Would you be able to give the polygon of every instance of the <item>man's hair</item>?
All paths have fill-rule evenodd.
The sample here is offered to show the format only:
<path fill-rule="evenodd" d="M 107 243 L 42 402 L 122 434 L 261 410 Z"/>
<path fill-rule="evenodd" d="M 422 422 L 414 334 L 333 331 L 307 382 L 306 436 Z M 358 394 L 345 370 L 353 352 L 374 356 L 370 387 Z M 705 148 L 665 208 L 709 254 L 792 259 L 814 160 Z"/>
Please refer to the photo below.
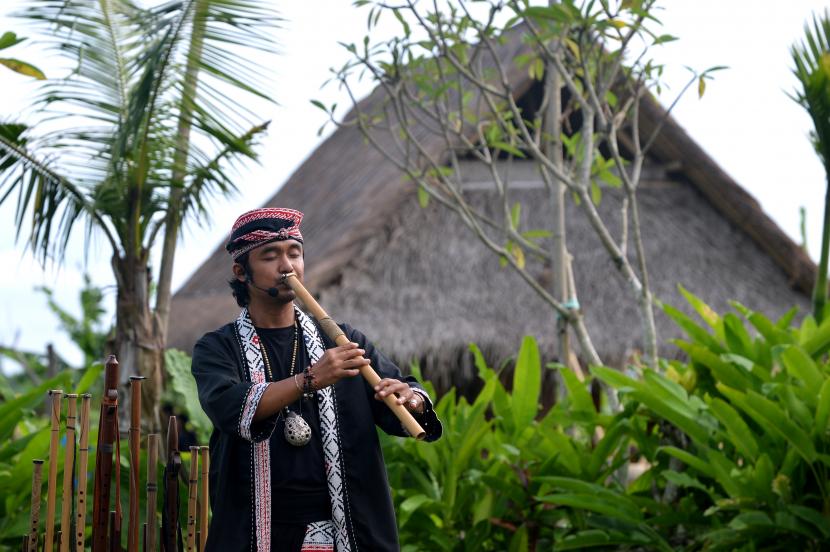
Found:
<path fill-rule="evenodd" d="M 252 272 L 249 262 L 249 253 L 245 253 L 238 258 L 235 262 L 242 266 L 246 277 L 246 281 L 240 281 L 236 278 L 229 279 L 228 283 L 232 290 L 232 293 L 239 307 L 245 307 L 248 305 L 250 298 L 247 282 L 254 278 Z"/>

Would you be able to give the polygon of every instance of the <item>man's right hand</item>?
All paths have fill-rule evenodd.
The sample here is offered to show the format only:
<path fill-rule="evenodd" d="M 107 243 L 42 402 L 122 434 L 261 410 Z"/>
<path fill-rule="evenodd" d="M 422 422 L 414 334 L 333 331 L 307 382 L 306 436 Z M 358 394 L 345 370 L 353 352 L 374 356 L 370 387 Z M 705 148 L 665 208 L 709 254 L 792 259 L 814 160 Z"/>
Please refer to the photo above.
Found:
<path fill-rule="evenodd" d="M 352 342 L 326 350 L 317 363 L 312 366 L 312 372 L 314 376 L 314 389 L 321 389 L 329 386 L 344 378 L 358 376 L 360 366 L 371 364 L 369 360 L 363 357 L 365 350 L 359 348 L 358 344 Z"/>

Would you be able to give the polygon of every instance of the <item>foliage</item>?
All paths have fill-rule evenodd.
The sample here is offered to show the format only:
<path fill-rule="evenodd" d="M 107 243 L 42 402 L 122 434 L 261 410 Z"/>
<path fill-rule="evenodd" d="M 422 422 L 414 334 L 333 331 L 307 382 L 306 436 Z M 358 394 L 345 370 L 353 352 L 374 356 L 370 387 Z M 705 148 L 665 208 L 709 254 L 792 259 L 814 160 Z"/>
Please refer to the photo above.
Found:
<path fill-rule="evenodd" d="M 749 543 L 755 548 L 819 550 L 830 540 L 830 499 L 827 486 L 830 473 L 830 364 L 825 354 L 830 348 L 830 319 L 819 325 L 810 316 L 798 327 L 792 325 L 794 310 L 776 322 L 735 302 L 736 312 L 720 316 L 694 295 L 682 290 L 703 321 L 701 325 L 678 310 L 666 306 L 666 312 L 688 333 L 688 339 L 676 342 L 689 356 L 689 362 L 664 363 L 665 374 L 645 369 L 640 380 L 598 367 L 593 373 L 613 387 L 648 420 L 668 422 L 680 430 L 688 441 L 685 447 L 664 446 L 655 451 L 656 456 L 670 456 L 680 460 L 686 469 L 653 474 L 685 489 L 684 498 L 701 514 L 685 521 L 687 529 L 709 549 L 729 549 Z"/>
<path fill-rule="evenodd" d="M 573 197 L 638 305 L 643 329 L 643 349 L 650 364 L 657 361 L 657 337 L 636 193 L 646 158 L 669 114 L 650 122 L 639 111 L 662 86 L 662 67 L 650 59 L 651 49 L 675 39 L 661 31 L 656 0 L 607 2 L 565 0 L 543 7 L 524 0 L 413 2 L 391 4 L 382 1 L 356 0 L 355 5 L 368 6 L 368 33 L 362 44 L 345 44 L 352 59 L 334 73 L 334 80 L 351 92 L 354 84 L 367 76 L 381 89 L 371 102 L 360 102 L 352 95 L 353 116 L 339 123 L 334 117 L 335 107 L 315 102 L 336 125 L 357 127 L 368 143 L 399 169 L 416 189 L 420 206 L 437 203 L 453 212 L 495 256 L 517 273 L 558 318 L 568 322 L 578 338 L 582 355 L 590 364 L 601 364 L 584 323 L 566 249 L 564 201 Z M 541 228 L 530 227 L 521 217 L 521 197 L 510 177 L 510 165 L 524 160 L 535 165 L 555 207 Z M 597 207 L 604 192 L 613 189 L 624 197 L 621 225 L 604 219 Z M 479 193 L 474 199 L 464 187 L 465 173 L 471 164 L 493 184 L 485 202 Z M 378 39 L 374 29 L 381 16 L 397 19 L 399 30 L 392 39 Z M 541 285 L 531 269 L 534 260 L 555 272 L 555 287 Z M 694 72 L 680 95 L 696 82 L 700 96 L 714 67 L 701 73 Z M 560 358 L 568 358 L 567 347 L 561 345 Z"/>
<path fill-rule="evenodd" d="M 0 393 L 2 400 L 0 407 L 0 497 L 0 545 L 18 547 L 21 538 L 28 530 L 32 483 L 32 461 L 36 459 L 47 460 L 50 438 L 50 421 L 42 413 L 45 398 L 49 389 L 62 389 L 68 392 L 85 393 L 101 379 L 103 366 L 99 363 L 91 365 L 84 371 L 66 371 L 21 393 L 13 392 L 5 375 L 0 375 Z M 61 445 L 58 457 L 58 482 L 62 481 L 65 440 Z M 48 462 L 45 462 L 42 483 L 42 497 L 46 496 Z M 90 443 L 94 443 L 97 435 L 95 424 L 91 421 Z M 90 462 L 90 471 L 94 462 L 94 457 Z M 89 515 L 91 515 L 91 504 L 89 504 Z"/>
<path fill-rule="evenodd" d="M 795 309 L 776 322 L 735 302 L 735 311 L 721 316 L 688 291 L 681 290 L 703 323 L 668 305 L 663 308 L 689 336 L 676 344 L 688 355 L 688 362 L 660 361 L 660 371 L 642 367 L 628 373 L 596 366 L 592 374 L 618 391 L 623 409 L 614 415 L 598 413 L 589 390 L 568 368 L 557 366 L 568 394 L 545 414 L 536 411 L 540 365 L 532 338 L 525 338 L 516 363 L 512 391 L 506 391 L 495 371 L 485 366 L 477 349 L 473 347 L 484 388 L 471 404 L 450 391 L 435 406 L 446 427 L 443 439 L 433 444 L 383 438 L 383 442 L 404 550 L 519 550 L 554 549 L 741 550 L 780 549 L 821 550 L 830 542 L 830 499 L 827 491 L 830 461 L 830 320 L 818 325 L 811 316 L 795 326 Z M 640 475 L 632 472 L 638 465 L 646 467 Z"/>
<path fill-rule="evenodd" d="M 802 43 L 793 45 L 791 52 L 795 66 L 793 71 L 799 82 L 801 88 L 795 92 L 793 99 L 807 111 L 813 122 L 811 137 L 815 150 L 825 168 L 827 183 L 819 266 L 813 293 L 813 315 L 818 322 L 824 321 L 827 292 L 827 281 L 828 259 L 830 255 L 830 16 L 826 10 L 823 16 L 814 16 L 812 24 L 805 27 L 805 38 Z"/>
<path fill-rule="evenodd" d="M 0 64 L 11 70 L 26 76 L 32 77 L 38 80 L 42 80 L 46 79 L 45 74 L 39 69 L 30 63 L 14 58 L 9 58 L 1 57 Z M 14 32 L 6 31 L 0 38 L 0 50 L 4 50 L 20 43 L 27 39 L 23 37 L 18 37 Z"/>
<path fill-rule="evenodd" d="M 625 488 L 620 468 L 628 463 L 628 443 L 633 435 L 646 432 L 627 411 L 613 416 L 597 413 L 589 390 L 569 369 L 559 366 L 570 396 L 542 416 L 538 411 L 541 369 L 539 354 L 534 338 L 525 337 L 513 373 L 512 391 L 507 391 L 495 371 L 487 367 L 478 348 L 471 346 L 484 387 L 471 404 L 451 391 L 434 406 L 444 425 L 444 437 L 432 444 L 383 437 L 384 453 L 396 505 L 402 550 L 511 550 L 578 549 L 600 543 L 610 546 L 637 545 L 659 550 L 672 549 L 658 531 L 646 523 L 646 513 L 663 512 L 667 509 L 648 497 L 632 495 Z"/>
<path fill-rule="evenodd" d="M 191 358 L 184 352 L 174 349 L 167 349 L 165 353 L 165 365 L 168 376 L 168 382 L 163 399 L 173 407 L 175 414 L 184 414 L 187 421 L 186 429 L 195 432 L 198 443 L 208 443 L 213 427 L 212 423 L 202 409 L 198 397 L 198 393 L 195 381 L 191 373 Z"/>
<path fill-rule="evenodd" d="M 208 199 L 235 191 L 230 170 L 242 162 L 256 159 L 255 144 L 268 127 L 247 108 L 255 101 L 271 102 L 268 66 L 275 47 L 269 34 L 278 19 L 267 3 L 244 0 L 170 0 L 144 9 L 131 0 L 29 0 L 18 15 L 41 30 L 43 40 L 74 67 L 68 77 L 44 81 L 42 93 L 32 98 L 32 111 L 43 116 L 31 126 L 0 125 L 0 202 L 16 200 L 15 223 L 40 259 L 62 259 L 71 235 L 82 225 L 88 237 L 99 235 L 111 249 L 113 270 L 118 289 L 116 304 L 115 354 L 132 370 L 149 378 L 143 388 L 155 426 L 160 423 L 156 406 L 160 395 L 162 360 L 171 296 L 171 281 L 177 241 L 183 222 L 205 217 Z M 158 266 L 150 267 L 151 251 L 161 248 Z M 150 303 L 155 282 L 155 306 Z"/>

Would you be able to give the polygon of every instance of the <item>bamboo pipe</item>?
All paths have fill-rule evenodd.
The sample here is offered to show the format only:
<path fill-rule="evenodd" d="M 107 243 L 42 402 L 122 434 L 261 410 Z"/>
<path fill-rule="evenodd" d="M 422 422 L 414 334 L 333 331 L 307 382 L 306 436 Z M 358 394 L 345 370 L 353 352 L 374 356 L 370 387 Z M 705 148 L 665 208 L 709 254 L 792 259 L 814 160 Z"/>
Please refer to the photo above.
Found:
<path fill-rule="evenodd" d="M 76 552 L 84 552 L 85 546 L 85 529 L 87 502 L 87 478 L 89 443 L 89 421 L 91 395 L 87 393 L 82 395 L 80 426 L 80 436 L 78 462 L 78 483 L 76 504 L 75 547 Z"/>
<path fill-rule="evenodd" d="M 171 416 L 168 421 L 167 444 L 167 461 L 164 473 L 164 500 L 162 526 L 161 548 L 162 552 L 178 552 L 180 548 L 179 505 L 178 480 L 181 467 L 181 458 L 178 446 L 178 436 L 177 421 L 175 416 Z"/>
<path fill-rule="evenodd" d="M 39 539 L 39 523 L 41 502 L 42 476 L 43 460 L 35 459 L 33 463 L 32 488 L 30 520 L 30 529 L 28 537 L 28 550 L 36 552 Z"/>
<path fill-rule="evenodd" d="M 139 506 L 140 460 L 140 442 L 141 434 L 140 430 L 141 412 L 141 381 L 146 378 L 142 376 L 130 376 L 131 399 L 130 403 L 131 411 L 129 434 L 130 464 L 129 509 L 128 532 L 128 552 L 139 552 L 139 523 L 140 519 Z"/>
<path fill-rule="evenodd" d="M 66 395 L 68 407 L 66 422 L 66 441 L 63 480 L 63 493 L 61 511 L 61 538 L 59 539 L 61 552 L 69 552 L 69 545 L 72 533 L 71 526 L 71 514 L 73 494 L 74 462 L 76 423 L 77 417 L 76 408 L 78 395 L 71 393 Z"/>
<path fill-rule="evenodd" d="M 156 552 L 156 534 L 157 536 L 156 521 L 157 491 L 158 487 L 157 482 L 157 478 L 159 434 L 154 433 L 148 435 L 147 481 L 146 486 L 147 495 L 146 506 L 146 515 L 144 549 L 149 552 Z"/>
<path fill-rule="evenodd" d="M 61 406 L 63 390 L 52 390 L 48 392 L 52 400 L 51 401 L 50 415 L 51 421 L 51 437 L 49 455 L 49 468 L 47 498 L 46 535 L 44 546 L 44 552 L 52 552 L 54 541 L 57 474 L 58 452 Z"/>
<path fill-rule="evenodd" d="M 200 447 L 201 475 L 201 497 L 199 527 L 200 532 L 199 545 L 199 551 L 204 552 L 208 533 L 209 479 L 209 448 L 205 446 Z"/>
<path fill-rule="evenodd" d="M 187 531 L 186 552 L 195 552 L 196 513 L 196 506 L 198 486 L 198 478 L 199 474 L 198 469 L 199 451 L 199 447 L 190 446 L 190 472 L 188 490 L 188 504 Z"/>
<path fill-rule="evenodd" d="M 104 552 L 109 548 L 111 540 L 108 536 L 112 533 L 120 532 L 120 527 L 116 527 L 111 524 L 111 520 L 120 522 L 109 510 L 113 470 L 113 452 L 117 451 L 118 427 L 117 429 L 118 402 L 119 363 L 114 355 L 109 355 L 105 365 L 105 380 L 100 412 L 98 438 L 96 450 L 95 475 L 93 490 L 93 507 L 92 552 Z M 120 472 L 117 461 L 115 467 L 116 475 Z M 121 507 L 116 499 L 117 509 Z M 116 495 L 120 487 L 117 483 Z"/>
<path fill-rule="evenodd" d="M 338 326 L 299 281 L 294 272 L 283 275 L 282 279 L 295 293 L 318 322 L 325 333 L 331 339 L 339 346 L 346 344 L 349 340 Z M 395 395 L 387 395 L 383 400 L 401 422 L 409 434 L 420 440 L 425 439 L 426 433 L 406 408 L 397 402 Z M 380 382 L 381 378 L 370 365 L 360 366 L 360 372 L 373 389 Z"/>

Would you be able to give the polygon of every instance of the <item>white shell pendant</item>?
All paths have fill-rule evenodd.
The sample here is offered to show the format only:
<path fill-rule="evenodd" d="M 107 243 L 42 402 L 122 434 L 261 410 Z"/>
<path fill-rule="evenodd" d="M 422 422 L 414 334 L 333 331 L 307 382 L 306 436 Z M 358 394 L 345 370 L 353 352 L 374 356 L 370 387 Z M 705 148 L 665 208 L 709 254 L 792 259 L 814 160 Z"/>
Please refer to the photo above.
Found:
<path fill-rule="evenodd" d="M 307 445 L 311 438 L 311 429 L 308 423 L 300 416 L 294 412 L 289 410 L 285 416 L 284 435 L 286 440 L 291 444 L 297 447 Z"/>

